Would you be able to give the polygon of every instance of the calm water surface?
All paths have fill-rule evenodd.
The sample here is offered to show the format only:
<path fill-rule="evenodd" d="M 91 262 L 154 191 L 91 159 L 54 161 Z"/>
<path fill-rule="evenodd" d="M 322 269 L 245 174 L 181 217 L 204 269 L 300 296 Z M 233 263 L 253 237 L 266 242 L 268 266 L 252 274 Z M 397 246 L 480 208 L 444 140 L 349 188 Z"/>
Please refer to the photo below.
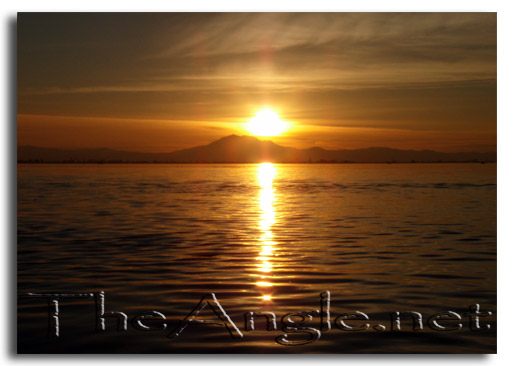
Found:
<path fill-rule="evenodd" d="M 495 315 L 486 319 L 493 327 L 488 331 L 470 331 L 465 317 L 462 330 L 442 332 L 427 328 L 414 332 L 408 316 L 400 331 L 390 331 L 390 312 L 417 311 L 425 317 L 448 309 L 463 315 L 471 304 L 496 313 L 496 164 L 376 164 L 144 165 L 18 165 L 18 294 L 29 292 L 82 292 L 105 291 L 107 311 L 124 311 L 129 317 L 128 332 L 116 332 L 114 319 L 106 319 L 107 331 L 95 332 L 95 305 L 90 299 L 61 301 L 61 338 L 47 339 L 47 310 L 45 301 L 20 298 L 18 314 L 18 352 L 119 352 L 200 353 L 223 352 L 280 353 L 303 352 L 371 353 L 440 352 L 496 352 Z M 282 333 L 280 319 L 287 313 L 320 309 L 320 292 L 331 292 L 332 323 L 342 313 L 360 311 L 369 315 L 371 327 L 364 331 L 345 331 L 335 328 L 322 332 L 320 340 L 292 348 L 274 342 Z M 213 293 L 244 337 L 233 341 L 224 327 L 212 325 L 191 325 L 175 340 L 165 336 L 192 310 L 204 294 Z M 151 309 L 166 315 L 167 330 L 139 331 L 130 324 L 134 315 Z M 264 318 L 256 318 L 255 331 L 245 331 L 244 312 L 268 311 L 277 314 L 278 331 L 266 331 Z M 307 340 L 307 334 L 290 334 L 289 340 Z M 316 315 L 306 326 L 319 329 L 319 319 Z M 199 318 L 215 319 L 207 306 Z M 378 323 L 386 326 L 385 332 L 372 329 Z M 365 322 L 347 321 L 354 327 Z"/>

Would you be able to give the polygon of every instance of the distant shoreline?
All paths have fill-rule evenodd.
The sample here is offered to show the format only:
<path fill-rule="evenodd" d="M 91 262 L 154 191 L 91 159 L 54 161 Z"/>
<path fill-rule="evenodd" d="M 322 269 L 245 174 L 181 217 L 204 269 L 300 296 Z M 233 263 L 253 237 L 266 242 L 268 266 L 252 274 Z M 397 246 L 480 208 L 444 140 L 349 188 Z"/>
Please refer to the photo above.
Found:
<path fill-rule="evenodd" d="M 49 161 L 17 161 L 17 164 L 62 164 L 85 165 L 108 165 L 131 164 L 155 164 L 178 165 L 196 165 L 207 164 L 211 165 L 222 164 L 261 164 L 266 162 L 157 162 L 135 161 L 107 161 L 103 162 L 99 161 L 87 161 L 83 162 L 57 161 L 53 162 Z M 273 164 L 304 164 L 308 165 L 319 164 L 382 164 L 388 165 L 399 164 L 483 164 L 495 164 L 498 162 L 472 161 L 422 161 L 400 162 L 325 162 L 322 161 L 318 162 L 269 162 Z"/>
<path fill-rule="evenodd" d="M 267 140 L 263 141 L 251 136 L 241 136 L 231 135 L 219 139 L 207 145 L 166 153 L 150 153 L 114 150 L 109 148 L 79 149 L 71 150 L 30 146 L 18 146 L 17 161 L 21 163 L 67 163 L 80 164 L 84 163 L 101 164 L 132 164 L 136 163 L 143 164 L 154 163 L 163 164 L 253 164 L 264 162 L 299 164 L 344 164 L 367 163 L 382 163 L 386 164 L 403 163 L 489 163 L 497 162 L 497 152 L 461 152 L 449 153 L 430 150 L 402 150 L 386 147 L 373 147 L 349 150 L 326 150 L 320 147 L 314 147 L 306 149 L 298 149 L 279 145 Z"/>

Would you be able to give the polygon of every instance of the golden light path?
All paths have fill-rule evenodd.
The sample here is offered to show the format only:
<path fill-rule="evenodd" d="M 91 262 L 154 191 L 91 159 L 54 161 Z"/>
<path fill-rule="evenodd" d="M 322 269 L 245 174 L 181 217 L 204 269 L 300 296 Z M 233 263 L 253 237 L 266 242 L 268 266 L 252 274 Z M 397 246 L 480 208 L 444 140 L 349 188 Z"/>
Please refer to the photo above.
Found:
<path fill-rule="evenodd" d="M 260 280 L 255 284 L 263 289 L 273 287 L 273 283 L 269 282 L 269 278 L 273 269 L 273 265 L 271 260 L 274 254 L 274 247 L 276 243 L 273 240 L 273 233 L 271 229 L 275 221 L 275 213 L 273 204 L 275 199 L 274 192 L 273 181 L 276 175 L 276 167 L 271 163 L 261 163 L 258 167 L 257 176 L 260 187 L 259 204 L 260 202 L 261 215 L 259 223 L 259 227 L 261 231 L 261 235 L 259 239 L 261 247 L 259 255 L 257 259 L 259 262 L 256 269 L 261 273 Z M 269 292 L 262 295 L 262 300 L 269 301 L 273 298 Z"/>

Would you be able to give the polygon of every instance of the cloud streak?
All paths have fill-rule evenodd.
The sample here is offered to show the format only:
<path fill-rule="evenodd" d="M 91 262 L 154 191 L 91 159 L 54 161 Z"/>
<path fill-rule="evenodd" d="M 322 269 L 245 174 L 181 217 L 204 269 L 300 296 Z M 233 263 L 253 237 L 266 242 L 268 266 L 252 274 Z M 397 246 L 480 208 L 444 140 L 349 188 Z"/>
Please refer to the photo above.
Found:
<path fill-rule="evenodd" d="M 18 111 L 23 114 L 182 120 L 222 122 L 246 120 L 262 105 L 272 105 L 287 119 L 303 125 L 417 130 L 469 130 L 496 131 L 496 13 L 235 13 L 49 14 L 20 14 L 19 19 Z"/>

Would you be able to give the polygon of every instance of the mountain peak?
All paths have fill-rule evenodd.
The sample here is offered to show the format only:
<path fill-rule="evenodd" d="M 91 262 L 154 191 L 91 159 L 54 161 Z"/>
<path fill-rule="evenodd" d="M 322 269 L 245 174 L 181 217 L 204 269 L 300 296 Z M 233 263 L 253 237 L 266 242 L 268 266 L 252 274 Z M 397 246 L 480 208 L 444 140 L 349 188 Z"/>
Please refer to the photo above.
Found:
<path fill-rule="evenodd" d="M 392 162 L 496 162 L 496 152 L 482 153 L 471 152 L 465 153 L 447 153 L 425 150 L 421 151 L 409 150 L 400 150 L 384 147 L 375 147 L 351 150 L 326 150 L 320 147 L 300 149 L 278 145 L 270 140 L 261 140 L 253 136 L 232 134 L 218 139 L 207 145 L 199 146 L 169 153 L 145 153 L 104 149 L 63 150 L 33 147 L 18 147 L 18 161 L 33 162 L 95 162 L 99 161 L 114 162 L 166 162 L 189 163 L 256 163 L 267 162 L 286 163 L 319 162 L 323 163 L 332 162 L 379 163 Z"/>
<path fill-rule="evenodd" d="M 259 140 L 259 139 L 253 136 L 246 135 L 242 135 L 230 134 L 232 135 L 225 136 L 219 139 L 214 141 L 214 142 L 222 140 L 229 140 L 246 139 Z"/>
<path fill-rule="evenodd" d="M 230 134 L 232 135 L 225 136 L 214 141 L 207 145 L 207 146 L 224 144 L 230 143 L 228 144 L 237 143 L 257 143 L 262 141 L 253 136 L 244 135 L 238 136 L 240 135 Z"/>

